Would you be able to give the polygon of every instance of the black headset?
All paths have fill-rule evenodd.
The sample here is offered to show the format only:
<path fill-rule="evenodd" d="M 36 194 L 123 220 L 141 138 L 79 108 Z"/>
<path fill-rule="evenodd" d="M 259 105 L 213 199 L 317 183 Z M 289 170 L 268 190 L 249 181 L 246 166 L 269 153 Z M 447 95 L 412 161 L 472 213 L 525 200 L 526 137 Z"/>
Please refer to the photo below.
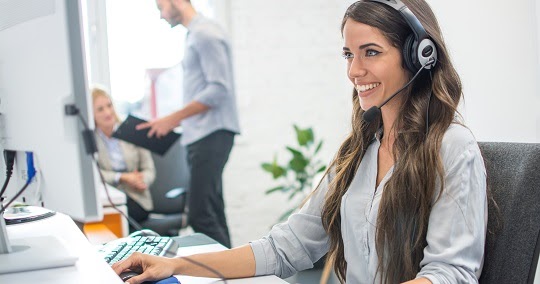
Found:
<path fill-rule="evenodd" d="M 376 2 L 384 4 L 391 7 L 399 12 L 404 18 L 413 32 L 413 34 L 409 35 L 405 41 L 403 48 L 402 55 L 404 61 L 407 67 L 412 73 L 416 73 L 420 69 L 431 69 L 436 65 L 437 59 L 437 50 L 435 45 L 418 19 L 401 0 L 366 0 L 366 2 Z"/>

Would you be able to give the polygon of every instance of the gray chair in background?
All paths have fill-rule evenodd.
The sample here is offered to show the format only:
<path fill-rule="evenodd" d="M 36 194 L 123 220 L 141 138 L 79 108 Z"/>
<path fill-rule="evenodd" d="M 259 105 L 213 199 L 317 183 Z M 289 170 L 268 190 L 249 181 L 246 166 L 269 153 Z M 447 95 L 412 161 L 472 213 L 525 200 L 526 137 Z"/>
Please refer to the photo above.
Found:
<path fill-rule="evenodd" d="M 180 228 L 184 228 L 188 226 L 187 209 L 187 193 L 189 189 L 190 176 L 188 167 L 185 147 L 181 145 L 179 138 L 171 147 L 163 157 L 152 153 L 152 155 L 156 169 L 156 177 L 154 182 L 150 188 L 154 205 L 154 209 L 147 220 L 144 221 L 140 224 L 145 228 L 151 229 L 161 235 L 166 236 L 178 236 Z"/>
<path fill-rule="evenodd" d="M 540 247 L 540 144 L 485 142 L 480 142 L 479 145 L 486 165 L 488 185 L 496 205 L 490 201 L 489 208 L 488 233 L 486 241 L 484 265 L 480 283 L 486 284 L 519 283 L 533 283 L 538 262 Z"/>

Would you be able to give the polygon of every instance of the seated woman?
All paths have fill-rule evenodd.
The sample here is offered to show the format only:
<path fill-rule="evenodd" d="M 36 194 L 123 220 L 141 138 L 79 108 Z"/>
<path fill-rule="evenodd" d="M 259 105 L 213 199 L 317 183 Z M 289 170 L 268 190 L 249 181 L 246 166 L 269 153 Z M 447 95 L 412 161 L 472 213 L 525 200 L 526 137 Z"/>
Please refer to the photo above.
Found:
<path fill-rule="evenodd" d="M 98 150 L 98 163 L 102 173 L 106 182 L 118 188 L 126 193 L 127 201 L 128 215 L 136 221 L 140 222 L 147 219 L 150 211 L 154 208 L 149 187 L 154 182 L 155 176 L 155 167 L 151 155 L 149 151 L 124 141 L 112 137 L 112 134 L 118 125 L 119 120 L 109 95 L 104 89 L 96 87 L 92 89 L 93 109 L 94 113 L 96 142 Z"/>

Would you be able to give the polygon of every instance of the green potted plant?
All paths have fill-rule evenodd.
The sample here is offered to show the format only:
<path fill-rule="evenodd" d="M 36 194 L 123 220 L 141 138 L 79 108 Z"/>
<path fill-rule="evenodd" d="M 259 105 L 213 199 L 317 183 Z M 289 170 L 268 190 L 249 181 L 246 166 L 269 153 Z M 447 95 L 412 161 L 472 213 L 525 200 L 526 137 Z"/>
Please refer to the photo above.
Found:
<path fill-rule="evenodd" d="M 271 194 L 277 192 L 288 194 L 288 199 L 291 200 L 299 194 L 303 200 L 312 189 L 313 183 L 315 176 L 325 170 L 326 166 L 317 156 L 323 145 L 323 140 L 316 140 L 312 128 L 301 129 L 296 125 L 294 125 L 298 145 L 294 146 L 284 146 L 291 156 L 289 162 L 284 165 L 279 164 L 277 154 L 275 154 L 272 162 L 268 162 L 262 163 L 262 169 L 272 175 L 273 179 L 279 181 L 279 185 L 266 190 L 265 194 Z M 298 209 L 298 204 L 295 204 L 278 218 L 278 223 L 286 220 L 288 216 Z"/>

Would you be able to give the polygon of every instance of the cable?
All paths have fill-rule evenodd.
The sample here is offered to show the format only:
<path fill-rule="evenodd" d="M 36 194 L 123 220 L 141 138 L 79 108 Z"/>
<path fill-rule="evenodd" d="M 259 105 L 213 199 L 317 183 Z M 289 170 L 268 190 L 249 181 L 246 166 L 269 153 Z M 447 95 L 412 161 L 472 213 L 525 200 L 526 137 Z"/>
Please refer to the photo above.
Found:
<path fill-rule="evenodd" d="M 14 163 L 16 154 L 16 152 L 11 150 L 4 150 L 4 155 L 6 166 L 6 179 L 2 188 L 0 191 L 0 202 L 4 201 L 3 200 L 3 197 L 2 197 L 6 190 L 13 172 Z"/>
<path fill-rule="evenodd" d="M 132 226 L 137 230 L 141 230 L 143 229 L 141 225 L 122 211 L 118 208 L 116 206 L 113 202 L 110 196 L 108 187 L 105 181 L 102 173 L 96 160 L 94 156 L 92 156 L 92 159 L 96 167 L 100 177 L 101 182 L 104 187 L 106 193 L 107 199 L 109 202 L 112 208 L 119 212 L 129 223 Z"/>
<path fill-rule="evenodd" d="M 189 262 L 205 269 L 215 274 L 219 278 L 226 284 L 227 284 L 227 280 L 223 274 L 222 274 L 218 271 L 200 262 L 194 260 L 188 257 L 183 256 L 185 257 L 179 257 Z"/>
<path fill-rule="evenodd" d="M 137 230 L 143 230 L 142 226 L 137 222 L 126 214 L 115 205 L 112 200 L 106 183 L 98 163 L 93 154 L 93 153 L 97 152 L 97 148 L 93 133 L 92 132 L 83 116 L 81 114 L 78 108 L 74 105 L 65 105 L 65 113 L 68 115 L 76 115 L 84 126 L 83 137 L 87 154 L 91 156 L 93 162 L 97 169 L 102 184 L 105 190 L 106 195 L 111 207 L 124 217 L 132 227 L 133 227 Z"/>
<path fill-rule="evenodd" d="M 4 207 L 2 204 L 2 207 L 0 211 L 0 215 L 5 212 L 6 209 L 24 192 L 31 183 L 34 177 L 35 177 L 36 171 L 34 166 L 34 162 L 33 153 L 31 152 L 26 152 L 27 174 L 27 179 L 26 183 L 14 196 Z"/>
<path fill-rule="evenodd" d="M 427 136 L 429 132 L 429 114 L 431 99 L 433 95 L 433 87 L 431 87 L 430 95 L 428 98 L 428 102 L 426 112 L 426 130 L 425 134 L 427 138 Z M 430 69 L 429 71 L 430 79 L 430 83 L 432 84 L 433 82 L 432 73 Z"/>
<path fill-rule="evenodd" d="M 5 212 L 5 211 L 9 206 L 10 205 L 23 193 L 30 184 L 31 182 L 28 181 L 17 193 L 4 207 L 2 204 L 2 207 L 0 211 L 0 215 Z"/>
<path fill-rule="evenodd" d="M 105 190 L 107 198 L 112 207 L 128 220 L 129 223 L 137 230 L 141 230 L 143 229 L 141 225 L 115 206 L 110 196 L 108 188 L 102 173 L 99 167 L 98 163 L 93 154 L 98 149 L 96 149 L 90 153 L 93 161 L 96 167 Z M 65 108 L 66 114 L 71 115 L 77 115 L 85 128 L 86 133 L 91 132 L 84 118 L 80 113 L 79 109 L 74 105 L 66 105 Z M 215 274 L 219 278 L 226 284 L 227 284 L 227 279 L 218 271 L 204 264 L 187 257 L 180 257 L 183 259 L 207 270 Z M 83 133 L 85 140 L 86 147 L 87 153 L 92 147 L 93 144 L 95 148 L 96 143 L 93 136 L 86 135 Z M 87 140 L 93 140 L 91 141 L 86 141 Z"/>

